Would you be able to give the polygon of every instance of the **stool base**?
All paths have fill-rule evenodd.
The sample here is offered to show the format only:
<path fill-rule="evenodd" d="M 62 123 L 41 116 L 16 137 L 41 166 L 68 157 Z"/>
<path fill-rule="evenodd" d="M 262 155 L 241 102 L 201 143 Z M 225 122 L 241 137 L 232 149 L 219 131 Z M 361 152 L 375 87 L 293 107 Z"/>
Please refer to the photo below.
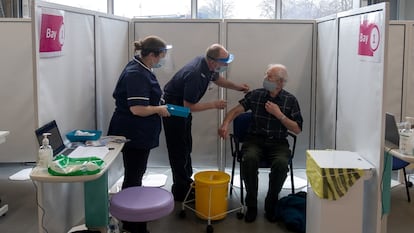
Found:
<path fill-rule="evenodd" d="M 149 233 L 149 231 L 147 229 L 147 223 L 145 222 L 134 222 L 122 221 L 122 229 L 125 230 L 126 230 L 131 233 Z"/>

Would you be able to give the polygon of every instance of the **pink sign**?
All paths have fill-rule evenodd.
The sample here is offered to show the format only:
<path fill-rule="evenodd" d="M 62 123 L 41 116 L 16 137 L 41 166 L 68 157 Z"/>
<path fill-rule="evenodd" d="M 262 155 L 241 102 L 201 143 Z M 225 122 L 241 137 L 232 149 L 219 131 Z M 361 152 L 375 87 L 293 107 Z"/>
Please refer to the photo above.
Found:
<path fill-rule="evenodd" d="M 359 41 L 358 54 L 364 56 L 370 56 L 370 57 L 374 56 L 375 51 L 378 49 L 380 40 L 380 34 L 378 26 L 374 23 L 371 23 L 367 20 L 362 20 L 364 21 L 360 24 Z"/>
<path fill-rule="evenodd" d="M 56 55 L 60 55 L 64 42 L 64 19 L 63 15 L 59 15 L 49 14 L 43 13 L 41 19 L 40 37 L 39 50 L 40 53 L 52 53 L 49 55 L 53 56 Z"/>

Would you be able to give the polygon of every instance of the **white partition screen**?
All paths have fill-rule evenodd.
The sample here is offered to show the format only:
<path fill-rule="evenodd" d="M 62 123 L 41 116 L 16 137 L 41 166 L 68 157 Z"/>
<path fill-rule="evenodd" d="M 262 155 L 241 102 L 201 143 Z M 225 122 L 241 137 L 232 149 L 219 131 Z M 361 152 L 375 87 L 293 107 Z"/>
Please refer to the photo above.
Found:
<path fill-rule="evenodd" d="M 158 79 L 162 88 L 174 74 L 179 69 L 196 56 L 204 55 L 208 46 L 214 43 L 219 43 L 220 27 L 220 21 L 193 21 L 189 20 L 177 21 L 164 21 L 138 20 L 134 22 L 134 40 L 138 40 L 152 34 L 159 36 L 165 40 L 168 44 L 172 44 L 173 48 L 168 51 L 171 61 L 167 62 L 167 67 L 155 71 Z M 218 136 L 217 132 L 218 124 L 218 110 L 209 110 L 198 113 L 193 113 L 192 129 L 193 135 L 193 144 L 192 161 L 194 166 L 217 166 L 218 148 Z M 168 157 L 164 133 L 162 132 L 160 136 L 160 146 L 151 151 L 148 166 L 169 166 Z M 219 98 L 219 89 L 216 87 L 207 91 L 206 95 L 202 98 L 200 102 L 209 101 Z M 197 34 L 197 40 L 193 37 Z"/>
<path fill-rule="evenodd" d="M 114 19 L 103 17 L 98 17 L 98 22 L 97 52 L 96 50 L 97 58 L 97 78 L 96 83 L 97 105 L 97 117 L 98 129 L 103 131 L 103 134 L 106 135 L 111 117 L 115 107 L 115 102 L 112 96 L 118 78 L 123 68 L 129 60 L 129 20 Z"/>
<path fill-rule="evenodd" d="M 336 149 L 356 152 L 366 159 L 377 168 L 370 182 L 365 185 L 364 200 L 364 227 L 364 232 L 375 232 L 380 229 L 381 215 L 380 184 L 380 177 L 383 167 L 383 132 L 384 112 L 383 105 L 384 79 L 387 61 L 386 55 L 388 38 L 388 14 L 384 4 L 379 4 L 374 6 L 344 13 L 338 15 L 339 40 L 338 45 L 338 91 Z"/>
<path fill-rule="evenodd" d="M 51 120 L 56 120 L 64 139 L 67 132 L 74 129 L 96 129 L 96 123 L 96 63 L 95 54 L 97 17 L 94 12 L 42 2 L 36 2 L 40 5 L 33 6 L 36 13 L 36 32 L 33 36 L 37 44 L 36 53 L 40 55 L 37 59 L 37 71 L 35 75 L 37 82 L 37 91 L 39 126 Z M 39 225 L 39 229 L 46 229 L 50 232 L 65 233 L 84 219 L 84 210 L 83 183 L 67 183 L 43 184 L 42 207 L 45 215 Z M 42 13 L 62 12 L 64 24 L 64 36 L 62 53 L 56 56 L 44 57 L 40 52 L 40 37 Z M 114 176 L 114 171 L 109 171 L 109 176 Z"/>
<path fill-rule="evenodd" d="M 406 56 L 407 62 L 405 63 L 406 65 L 406 77 L 407 81 L 405 83 L 406 87 L 405 92 L 406 93 L 403 108 L 403 117 L 407 116 L 411 116 L 414 117 L 414 22 L 410 21 L 407 25 L 407 31 L 408 33 L 406 45 L 407 46 L 406 50 L 408 55 Z"/>
<path fill-rule="evenodd" d="M 406 46 L 405 41 L 406 29 L 406 25 L 402 24 L 396 24 L 390 23 L 389 30 L 388 55 L 388 69 L 385 81 L 385 86 L 386 98 L 384 98 L 384 107 L 385 111 L 393 113 L 396 117 L 397 121 L 399 121 L 402 114 L 403 92 L 404 68 L 404 57 Z"/>
<path fill-rule="evenodd" d="M 34 58 L 32 54 L 33 49 L 32 36 L 31 21 L 18 19 L 12 20 L 0 20 L 0 32 L 1 30 L 0 42 L 2 50 L 0 53 L 0 100 L 1 111 L 0 118 L 0 131 L 10 131 L 5 143 L 0 145 L 0 162 L 30 162 L 36 160 L 37 152 L 37 142 L 34 136 L 34 130 L 36 126 L 34 93 L 33 68 Z"/>
<path fill-rule="evenodd" d="M 288 70 L 288 80 L 285 89 L 297 97 L 301 110 L 304 121 L 302 132 L 297 138 L 297 146 L 293 164 L 297 168 L 305 168 L 305 150 L 309 148 L 311 121 L 311 99 L 313 64 L 313 57 L 314 53 L 313 49 L 314 35 L 314 21 L 281 21 L 277 22 L 261 21 L 239 21 L 234 20 L 226 22 L 226 42 L 228 50 L 234 53 L 235 57 L 234 61 L 230 66 L 227 78 L 235 82 L 247 83 L 252 89 L 261 88 L 264 74 L 269 64 L 280 63 L 285 65 Z M 239 100 L 244 97 L 243 93 L 227 90 L 228 109 L 237 105 Z M 227 158 L 231 159 L 230 146 L 227 146 L 226 151 Z"/>
<path fill-rule="evenodd" d="M 337 22 L 336 18 L 326 19 L 317 22 L 318 33 L 317 48 L 317 69 L 315 93 L 315 134 L 314 149 L 335 149 L 336 118 L 337 90 L 337 52 L 338 34 L 332 32 L 337 31 Z"/>
<path fill-rule="evenodd" d="M 42 125 L 53 119 L 56 120 L 59 127 L 63 135 L 74 129 L 96 129 L 95 110 L 95 34 L 94 15 L 90 14 L 75 12 L 68 10 L 64 10 L 64 45 L 61 56 L 39 58 L 38 63 L 37 83 L 38 91 L 38 107 L 39 125 Z M 44 10 L 50 8 L 42 7 L 36 7 L 37 16 L 36 21 L 41 22 L 41 15 Z M 36 40 L 39 44 L 39 35 L 40 29 L 37 28 Z M 36 24 L 40 27 L 40 23 Z"/>

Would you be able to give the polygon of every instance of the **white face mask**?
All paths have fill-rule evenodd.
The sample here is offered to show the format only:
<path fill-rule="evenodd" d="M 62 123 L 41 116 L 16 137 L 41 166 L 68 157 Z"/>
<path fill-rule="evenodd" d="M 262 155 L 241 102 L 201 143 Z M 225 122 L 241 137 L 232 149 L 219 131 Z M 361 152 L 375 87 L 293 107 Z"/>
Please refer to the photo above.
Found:
<path fill-rule="evenodd" d="M 166 59 L 165 58 L 161 58 L 158 63 L 154 64 L 153 67 L 154 68 L 159 68 L 164 65 L 165 65 L 166 61 Z"/>
<path fill-rule="evenodd" d="M 274 91 L 278 86 L 277 83 L 273 82 L 270 81 L 265 78 L 263 81 L 263 88 L 269 91 L 270 92 Z"/>

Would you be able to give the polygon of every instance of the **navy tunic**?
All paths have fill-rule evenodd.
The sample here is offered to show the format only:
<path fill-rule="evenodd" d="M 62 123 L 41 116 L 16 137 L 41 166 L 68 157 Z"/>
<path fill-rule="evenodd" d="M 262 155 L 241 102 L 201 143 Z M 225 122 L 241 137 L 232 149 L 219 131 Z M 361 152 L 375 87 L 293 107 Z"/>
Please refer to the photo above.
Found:
<path fill-rule="evenodd" d="M 195 58 L 186 65 L 176 73 L 172 79 L 168 82 L 164 88 L 164 94 L 167 98 L 175 100 L 175 104 L 183 105 L 183 100 L 193 104 L 198 103 L 205 93 L 209 85 L 210 81 L 216 81 L 220 75 L 216 72 L 209 70 L 206 60 L 203 56 L 200 56 Z"/>
<path fill-rule="evenodd" d="M 135 56 L 126 66 L 120 76 L 113 94 L 115 101 L 116 108 L 111 120 L 108 132 L 109 135 L 115 135 L 124 136 L 128 139 L 130 139 L 129 145 L 136 148 L 151 149 L 159 145 L 159 135 L 161 131 L 161 117 L 157 114 L 144 117 L 133 115 L 129 108 L 136 105 L 147 106 L 158 106 L 160 102 L 162 91 L 154 73 L 141 62 L 139 56 Z"/>

